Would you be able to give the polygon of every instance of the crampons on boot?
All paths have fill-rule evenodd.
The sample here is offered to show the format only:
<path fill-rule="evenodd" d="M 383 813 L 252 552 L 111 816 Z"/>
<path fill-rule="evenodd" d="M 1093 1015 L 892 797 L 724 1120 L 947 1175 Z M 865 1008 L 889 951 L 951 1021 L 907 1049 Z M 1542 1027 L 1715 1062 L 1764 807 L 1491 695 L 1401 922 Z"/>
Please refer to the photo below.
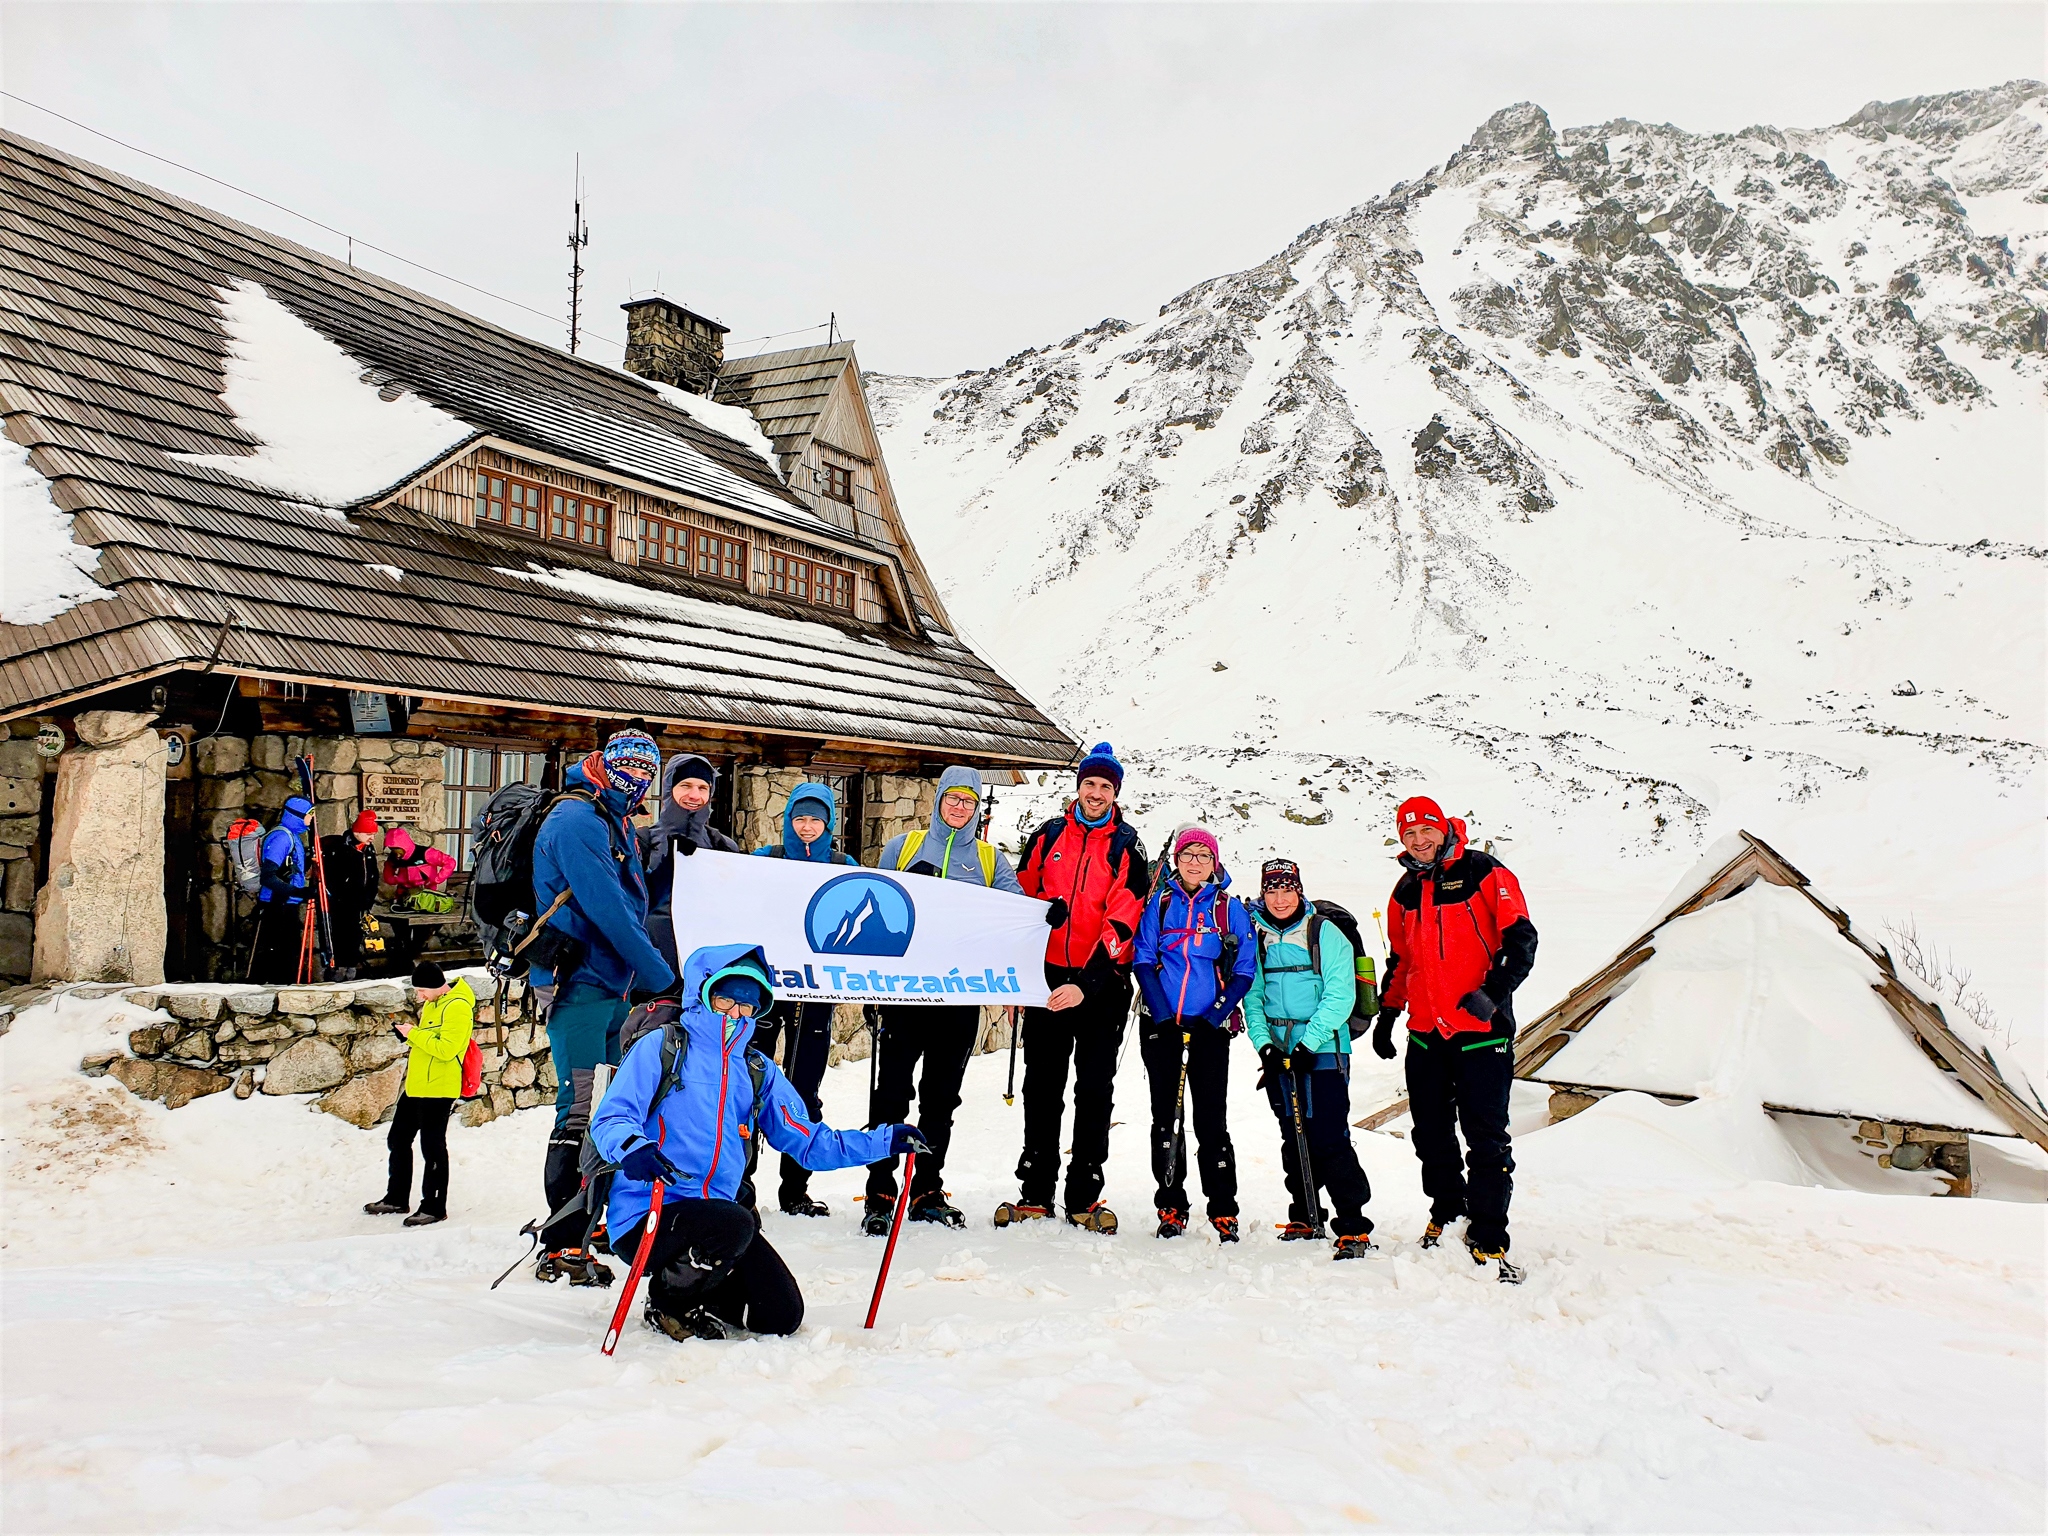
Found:
<path fill-rule="evenodd" d="M 650 1301 L 645 1308 L 643 1316 L 648 1325 L 681 1343 L 694 1339 L 717 1341 L 733 1337 L 737 1331 L 703 1308 L 693 1309 L 679 1316 L 665 1312 Z"/>
<path fill-rule="evenodd" d="M 829 1206 L 812 1197 L 807 1193 L 782 1195 L 778 1206 L 783 1213 L 808 1217 L 821 1218 L 830 1216 Z"/>
<path fill-rule="evenodd" d="M 1118 1229 L 1118 1220 L 1114 1212 L 1100 1200 L 1081 1211 L 1068 1211 L 1067 1220 L 1074 1226 L 1103 1235 L 1113 1235 Z"/>
<path fill-rule="evenodd" d="M 1051 1208 L 1047 1206 L 1006 1201 L 999 1204 L 992 1216 L 993 1225 L 998 1228 L 1027 1221 L 1048 1219 L 1052 1214 Z"/>
<path fill-rule="evenodd" d="M 914 1198 L 908 1213 L 909 1220 L 937 1224 L 958 1229 L 965 1226 L 964 1214 L 948 1202 L 943 1191 Z"/>
<path fill-rule="evenodd" d="M 1361 1234 L 1353 1236 L 1340 1236 L 1336 1239 L 1333 1260 L 1349 1260 L 1363 1257 L 1376 1250 L 1368 1234 Z"/>
<path fill-rule="evenodd" d="M 1155 1236 L 1162 1239 L 1173 1238 L 1184 1234 L 1187 1228 L 1188 1217 L 1186 1212 L 1162 1208 L 1158 1212 L 1159 1221 Z"/>
<path fill-rule="evenodd" d="M 1317 1236 L 1315 1229 L 1308 1223 L 1292 1221 L 1278 1225 L 1279 1241 L 1293 1241 L 1314 1240 Z"/>
<path fill-rule="evenodd" d="M 566 1248 L 542 1253 L 536 1262 L 535 1279 L 549 1283 L 566 1278 L 572 1286 L 588 1286 L 607 1287 L 613 1283 L 613 1271 L 606 1265 L 598 1261 L 587 1248 Z"/>
<path fill-rule="evenodd" d="M 1468 1249 L 1475 1264 L 1482 1266 L 1490 1262 L 1498 1264 L 1498 1277 L 1501 1283 L 1520 1284 L 1524 1278 L 1524 1272 L 1506 1259 L 1506 1249 L 1485 1250 L 1473 1245 Z"/>
<path fill-rule="evenodd" d="M 1209 1217 L 1210 1223 L 1216 1234 L 1220 1243 L 1237 1243 L 1240 1239 L 1238 1218 L 1233 1216 Z"/>
<path fill-rule="evenodd" d="M 1425 1249 L 1433 1248 L 1438 1246 L 1445 1230 L 1444 1225 L 1432 1220 L 1426 1227 L 1420 1239 L 1420 1246 Z"/>
<path fill-rule="evenodd" d="M 865 1235 L 887 1237 L 892 1225 L 895 1200 L 889 1197 L 869 1196 L 864 1201 L 862 1221 L 862 1230 Z"/>

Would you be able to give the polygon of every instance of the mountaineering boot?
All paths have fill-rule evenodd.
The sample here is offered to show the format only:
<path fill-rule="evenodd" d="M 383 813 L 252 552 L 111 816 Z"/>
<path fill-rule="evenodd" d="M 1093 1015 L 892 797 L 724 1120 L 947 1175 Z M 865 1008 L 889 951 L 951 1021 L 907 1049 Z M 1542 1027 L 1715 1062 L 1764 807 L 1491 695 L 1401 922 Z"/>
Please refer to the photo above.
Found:
<path fill-rule="evenodd" d="M 402 1225 L 406 1227 L 418 1227 L 438 1223 L 447 1220 L 445 1213 L 432 1212 L 423 1208 L 404 1218 Z"/>
<path fill-rule="evenodd" d="M 1233 1216 L 1217 1216 L 1209 1218 L 1220 1243 L 1235 1243 L 1239 1241 L 1239 1225 L 1238 1218 Z"/>
<path fill-rule="evenodd" d="M 535 1279 L 550 1283 L 566 1277 L 573 1286 L 610 1286 L 614 1278 L 612 1269 L 596 1260 L 589 1250 L 581 1248 L 563 1248 L 542 1253 L 536 1262 Z"/>
<path fill-rule="evenodd" d="M 403 1202 L 393 1202 L 387 1199 L 380 1199 L 365 1205 L 363 1209 L 366 1214 L 376 1215 L 405 1214 L 409 1206 Z"/>
<path fill-rule="evenodd" d="M 1444 1231 L 1444 1226 L 1433 1220 L 1428 1223 L 1420 1240 L 1420 1246 L 1425 1249 L 1433 1248 L 1438 1246 Z"/>
<path fill-rule="evenodd" d="M 1368 1233 L 1353 1236 L 1340 1236 L 1336 1239 L 1333 1260 L 1346 1260 L 1360 1258 L 1375 1250 Z"/>
<path fill-rule="evenodd" d="M 1290 1221 L 1278 1226 L 1280 1241 L 1292 1241 L 1311 1240 L 1316 1237 L 1315 1229 L 1309 1224 L 1304 1222 Z"/>
<path fill-rule="evenodd" d="M 1119 1229 L 1116 1214 L 1102 1202 L 1098 1201 L 1080 1212 L 1069 1211 L 1067 1218 L 1072 1225 L 1104 1235 L 1112 1235 Z"/>
<path fill-rule="evenodd" d="M 1187 1212 L 1162 1208 L 1158 1210 L 1159 1224 L 1155 1235 L 1162 1239 L 1180 1236 L 1186 1231 L 1188 1219 Z"/>
<path fill-rule="evenodd" d="M 664 1312 L 651 1301 L 645 1307 L 643 1318 L 650 1326 L 681 1343 L 690 1339 L 723 1340 L 732 1337 L 734 1331 L 720 1319 L 702 1308 L 691 1309 L 680 1316 Z"/>
<path fill-rule="evenodd" d="M 814 1217 L 829 1217 L 829 1206 L 806 1193 L 783 1194 L 779 1201 L 781 1211 L 786 1214 Z"/>
<path fill-rule="evenodd" d="M 1505 1249 L 1483 1250 L 1475 1245 L 1468 1248 L 1475 1264 L 1482 1266 L 1490 1261 L 1498 1264 L 1498 1278 L 1502 1283 L 1520 1284 L 1524 1277 L 1524 1272 L 1508 1261 Z"/>
<path fill-rule="evenodd" d="M 870 1195 L 864 1201 L 862 1228 L 864 1234 L 872 1236 L 887 1236 L 893 1223 L 894 1198 Z"/>
<path fill-rule="evenodd" d="M 964 1228 L 964 1214 L 948 1203 L 944 1191 L 930 1193 L 914 1198 L 908 1214 L 910 1220 L 938 1224 L 954 1228 Z"/>
<path fill-rule="evenodd" d="M 992 1216 L 993 1225 L 998 1228 L 1026 1221 L 1048 1219 L 1052 1213 L 1050 1206 L 1035 1205 L 1006 1201 L 999 1204 Z"/>

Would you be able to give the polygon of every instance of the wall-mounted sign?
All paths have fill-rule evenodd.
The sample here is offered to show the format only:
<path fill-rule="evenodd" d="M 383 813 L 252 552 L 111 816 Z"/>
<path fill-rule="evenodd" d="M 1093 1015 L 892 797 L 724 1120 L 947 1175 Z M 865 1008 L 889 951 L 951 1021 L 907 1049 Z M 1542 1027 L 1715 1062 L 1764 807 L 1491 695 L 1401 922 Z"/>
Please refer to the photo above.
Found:
<path fill-rule="evenodd" d="M 167 755 L 167 768 L 175 770 L 186 761 L 187 747 L 186 738 L 179 732 L 168 732 L 164 738 Z"/>
<path fill-rule="evenodd" d="M 62 728 L 54 724 L 46 724 L 39 729 L 35 738 L 38 752 L 43 757 L 56 757 L 64 750 L 65 738 Z"/>
<path fill-rule="evenodd" d="M 362 806 L 386 822 L 415 823 L 423 819 L 425 781 L 418 776 L 381 771 L 367 771 L 362 774 Z"/>
<path fill-rule="evenodd" d="M 348 697 L 352 728 L 358 734 L 390 734 L 392 730 L 391 714 L 388 695 L 380 692 L 350 691 Z"/>

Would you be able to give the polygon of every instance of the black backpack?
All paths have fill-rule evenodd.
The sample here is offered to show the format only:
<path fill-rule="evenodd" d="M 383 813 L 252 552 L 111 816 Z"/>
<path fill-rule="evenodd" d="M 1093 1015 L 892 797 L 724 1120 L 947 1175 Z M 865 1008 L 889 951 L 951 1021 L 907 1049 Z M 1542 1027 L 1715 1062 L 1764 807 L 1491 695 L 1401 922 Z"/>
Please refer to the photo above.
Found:
<path fill-rule="evenodd" d="M 1356 919 L 1345 907 L 1332 901 L 1314 900 L 1309 902 L 1312 910 L 1308 925 L 1309 968 L 1321 974 L 1319 931 L 1325 921 L 1337 927 L 1350 943 L 1354 957 L 1355 992 L 1352 1011 L 1348 1021 L 1349 1031 L 1354 1041 L 1365 1033 L 1380 1010 L 1372 959 L 1365 949 Z M 1273 937 L 1262 924 L 1254 923 L 1254 931 L 1258 938 L 1261 969 L 1266 969 L 1266 951 Z M 1358 964 L 1362 960 L 1366 966 L 1363 974 L 1359 973 Z"/>
<path fill-rule="evenodd" d="M 511 962 L 510 971 L 521 974 L 530 960 L 558 973 L 581 958 L 564 953 L 563 946 L 583 947 L 576 941 L 546 930 L 547 921 L 563 902 L 560 898 L 549 912 L 534 919 L 533 861 L 535 840 L 548 812 L 561 801 L 572 798 L 595 804 L 591 795 L 573 790 L 555 794 L 522 782 L 506 785 L 493 795 L 475 819 L 472 872 L 468 895 L 468 915 L 477 928 L 487 961 Z"/>

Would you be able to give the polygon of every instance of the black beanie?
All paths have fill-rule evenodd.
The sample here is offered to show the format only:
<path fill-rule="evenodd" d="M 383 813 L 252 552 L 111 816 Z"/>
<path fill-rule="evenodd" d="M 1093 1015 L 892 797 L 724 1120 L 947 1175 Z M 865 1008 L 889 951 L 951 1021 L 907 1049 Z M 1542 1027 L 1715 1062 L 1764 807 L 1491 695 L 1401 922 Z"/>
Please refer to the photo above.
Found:
<path fill-rule="evenodd" d="M 411 983 L 415 989 L 434 989 L 447 985 L 446 977 L 441 967 L 435 962 L 424 960 L 417 963 L 412 974 Z"/>

